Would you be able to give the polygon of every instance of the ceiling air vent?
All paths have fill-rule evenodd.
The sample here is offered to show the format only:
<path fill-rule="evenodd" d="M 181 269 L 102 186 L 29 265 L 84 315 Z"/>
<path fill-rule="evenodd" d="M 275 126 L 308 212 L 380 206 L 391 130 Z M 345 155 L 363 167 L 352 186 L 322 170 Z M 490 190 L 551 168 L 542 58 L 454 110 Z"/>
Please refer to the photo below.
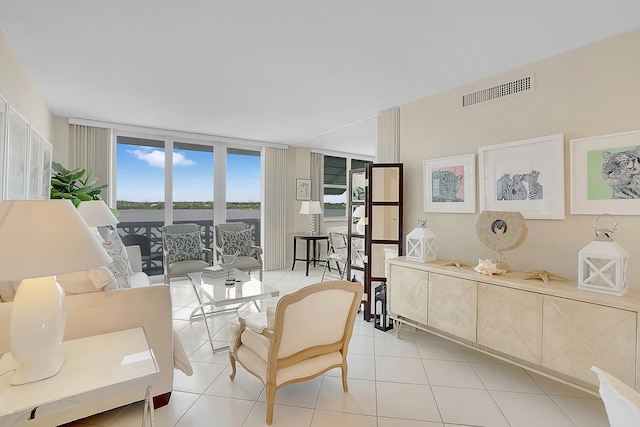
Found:
<path fill-rule="evenodd" d="M 496 86 L 471 93 L 463 96 L 463 107 L 466 107 L 489 101 L 518 93 L 533 91 L 533 76 L 528 76 L 523 78 Z"/>

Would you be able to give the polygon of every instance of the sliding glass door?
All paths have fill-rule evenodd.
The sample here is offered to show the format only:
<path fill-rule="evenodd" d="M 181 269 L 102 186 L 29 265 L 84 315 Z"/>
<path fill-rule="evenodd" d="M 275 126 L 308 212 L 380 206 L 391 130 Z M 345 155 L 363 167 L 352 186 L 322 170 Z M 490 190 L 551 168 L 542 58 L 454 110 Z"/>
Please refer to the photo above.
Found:
<path fill-rule="evenodd" d="M 256 244 L 260 244 L 261 151 L 228 147 L 224 144 L 211 141 L 185 141 L 169 137 L 159 138 L 118 135 L 116 151 L 116 180 L 117 208 L 120 214 L 119 230 L 126 244 L 139 244 L 143 253 L 143 268 L 149 274 L 162 274 L 162 226 L 167 223 L 196 223 L 202 226 L 204 243 L 208 248 L 213 246 L 213 225 L 217 223 L 242 221 L 250 224 Z M 165 153 L 170 153 L 170 159 L 166 158 Z"/>
<path fill-rule="evenodd" d="M 250 225 L 255 245 L 260 245 L 261 171 L 260 167 L 261 155 L 260 151 L 232 148 L 228 148 L 226 164 L 226 222 L 244 222 Z"/>

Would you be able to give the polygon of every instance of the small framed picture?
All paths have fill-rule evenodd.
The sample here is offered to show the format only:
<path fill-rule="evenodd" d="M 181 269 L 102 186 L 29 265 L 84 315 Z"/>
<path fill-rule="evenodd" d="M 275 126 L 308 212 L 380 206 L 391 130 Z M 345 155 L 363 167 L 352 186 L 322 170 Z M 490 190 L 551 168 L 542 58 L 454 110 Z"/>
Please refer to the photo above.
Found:
<path fill-rule="evenodd" d="M 591 214 L 595 215 L 605 213 L 617 215 L 637 215 L 640 211 L 640 131 L 634 131 L 570 140 L 571 194 L 571 214 Z"/>
<path fill-rule="evenodd" d="M 296 200 L 303 201 L 309 201 L 311 198 L 311 179 L 302 179 L 298 178 L 296 181 Z"/>
<path fill-rule="evenodd" d="M 423 161 L 424 191 L 424 212 L 476 213 L 476 203 L 475 154 L 464 155 L 427 160 Z"/>
<path fill-rule="evenodd" d="M 564 134 L 547 136 L 483 147 L 479 147 L 480 210 L 521 212 L 525 219 L 565 219 L 564 174 Z"/>

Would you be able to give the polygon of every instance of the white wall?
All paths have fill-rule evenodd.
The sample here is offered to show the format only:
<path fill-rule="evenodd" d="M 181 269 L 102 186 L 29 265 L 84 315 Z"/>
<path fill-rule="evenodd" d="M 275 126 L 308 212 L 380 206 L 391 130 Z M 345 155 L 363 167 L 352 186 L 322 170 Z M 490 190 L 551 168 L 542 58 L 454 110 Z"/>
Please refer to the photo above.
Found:
<path fill-rule="evenodd" d="M 53 132 L 53 117 L 43 97 L 34 84 L 10 43 L 0 28 L 0 93 L 14 109 L 18 111 L 34 128 L 54 145 L 54 157 L 56 149 L 56 143 Z"/>
<path fill-rule="evenodd" d="M 640 128 L 640 29 L 458 88 L 401 106 L 400 115 L 400 159 L 405 165 L 405 209 L 404 228 L 406 233 L 413 229 L 423 205 L 422 160 L 477 152 L 478 147 L 560 133 L 565 135 L 565 220 L 527 220 L 528 237 L 521 247 L 506 253 L 507 260 L 513 269 L 524 270 L 545 269 L 576 280 L 578 251 L 592 240 L 594 215 L 571 215 L 569 201 L 570 191 L 569 140 L 577 138 L 636 130 Z M 479 258 L 493 258 L 493 252 L 480 243 L 475 231 L 478 214 L 428 214 L 428 226 L 437 234 L 439 259 L 457 259 L 476 264 Z M 535 74 L 535 92 L 510 97 L 463 109 L 461 103 L 462 95 L 523 77 L 531 73 Z M 613 239 L 629 251 L 631 287 L 640 290 L 640 215 L 617 217 L 619 227 Z"/>

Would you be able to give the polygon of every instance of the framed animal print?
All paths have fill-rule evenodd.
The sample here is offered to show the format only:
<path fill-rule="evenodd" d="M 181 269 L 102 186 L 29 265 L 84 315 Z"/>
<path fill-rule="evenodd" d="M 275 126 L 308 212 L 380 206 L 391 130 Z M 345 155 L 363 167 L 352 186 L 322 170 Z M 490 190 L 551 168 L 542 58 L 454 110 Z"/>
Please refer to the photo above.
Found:
<path fill-rule="evenodd" d="M 600 214 L 605 213 L 617 215 L 638 215 L 640 211 L 640 131 L 627 132 L 570 140 L 571 194 L 571 214 Z"/>
<path fill-rule="evenodd" d="M 479 147 L 479 170 L 480 210 L 521 212 L 525 219 L 565 219 L 564 170 L 564 134 L 556 134 L 541 137 L 487 146 Z"/>
<path fill-rule="evenodd" d="M 424 202 L 424 212 L 476 213 L 476 180 L 475 175 L 476 163 L 475 154 L 464 155 L 427 160 L 423 160 Z"/>

